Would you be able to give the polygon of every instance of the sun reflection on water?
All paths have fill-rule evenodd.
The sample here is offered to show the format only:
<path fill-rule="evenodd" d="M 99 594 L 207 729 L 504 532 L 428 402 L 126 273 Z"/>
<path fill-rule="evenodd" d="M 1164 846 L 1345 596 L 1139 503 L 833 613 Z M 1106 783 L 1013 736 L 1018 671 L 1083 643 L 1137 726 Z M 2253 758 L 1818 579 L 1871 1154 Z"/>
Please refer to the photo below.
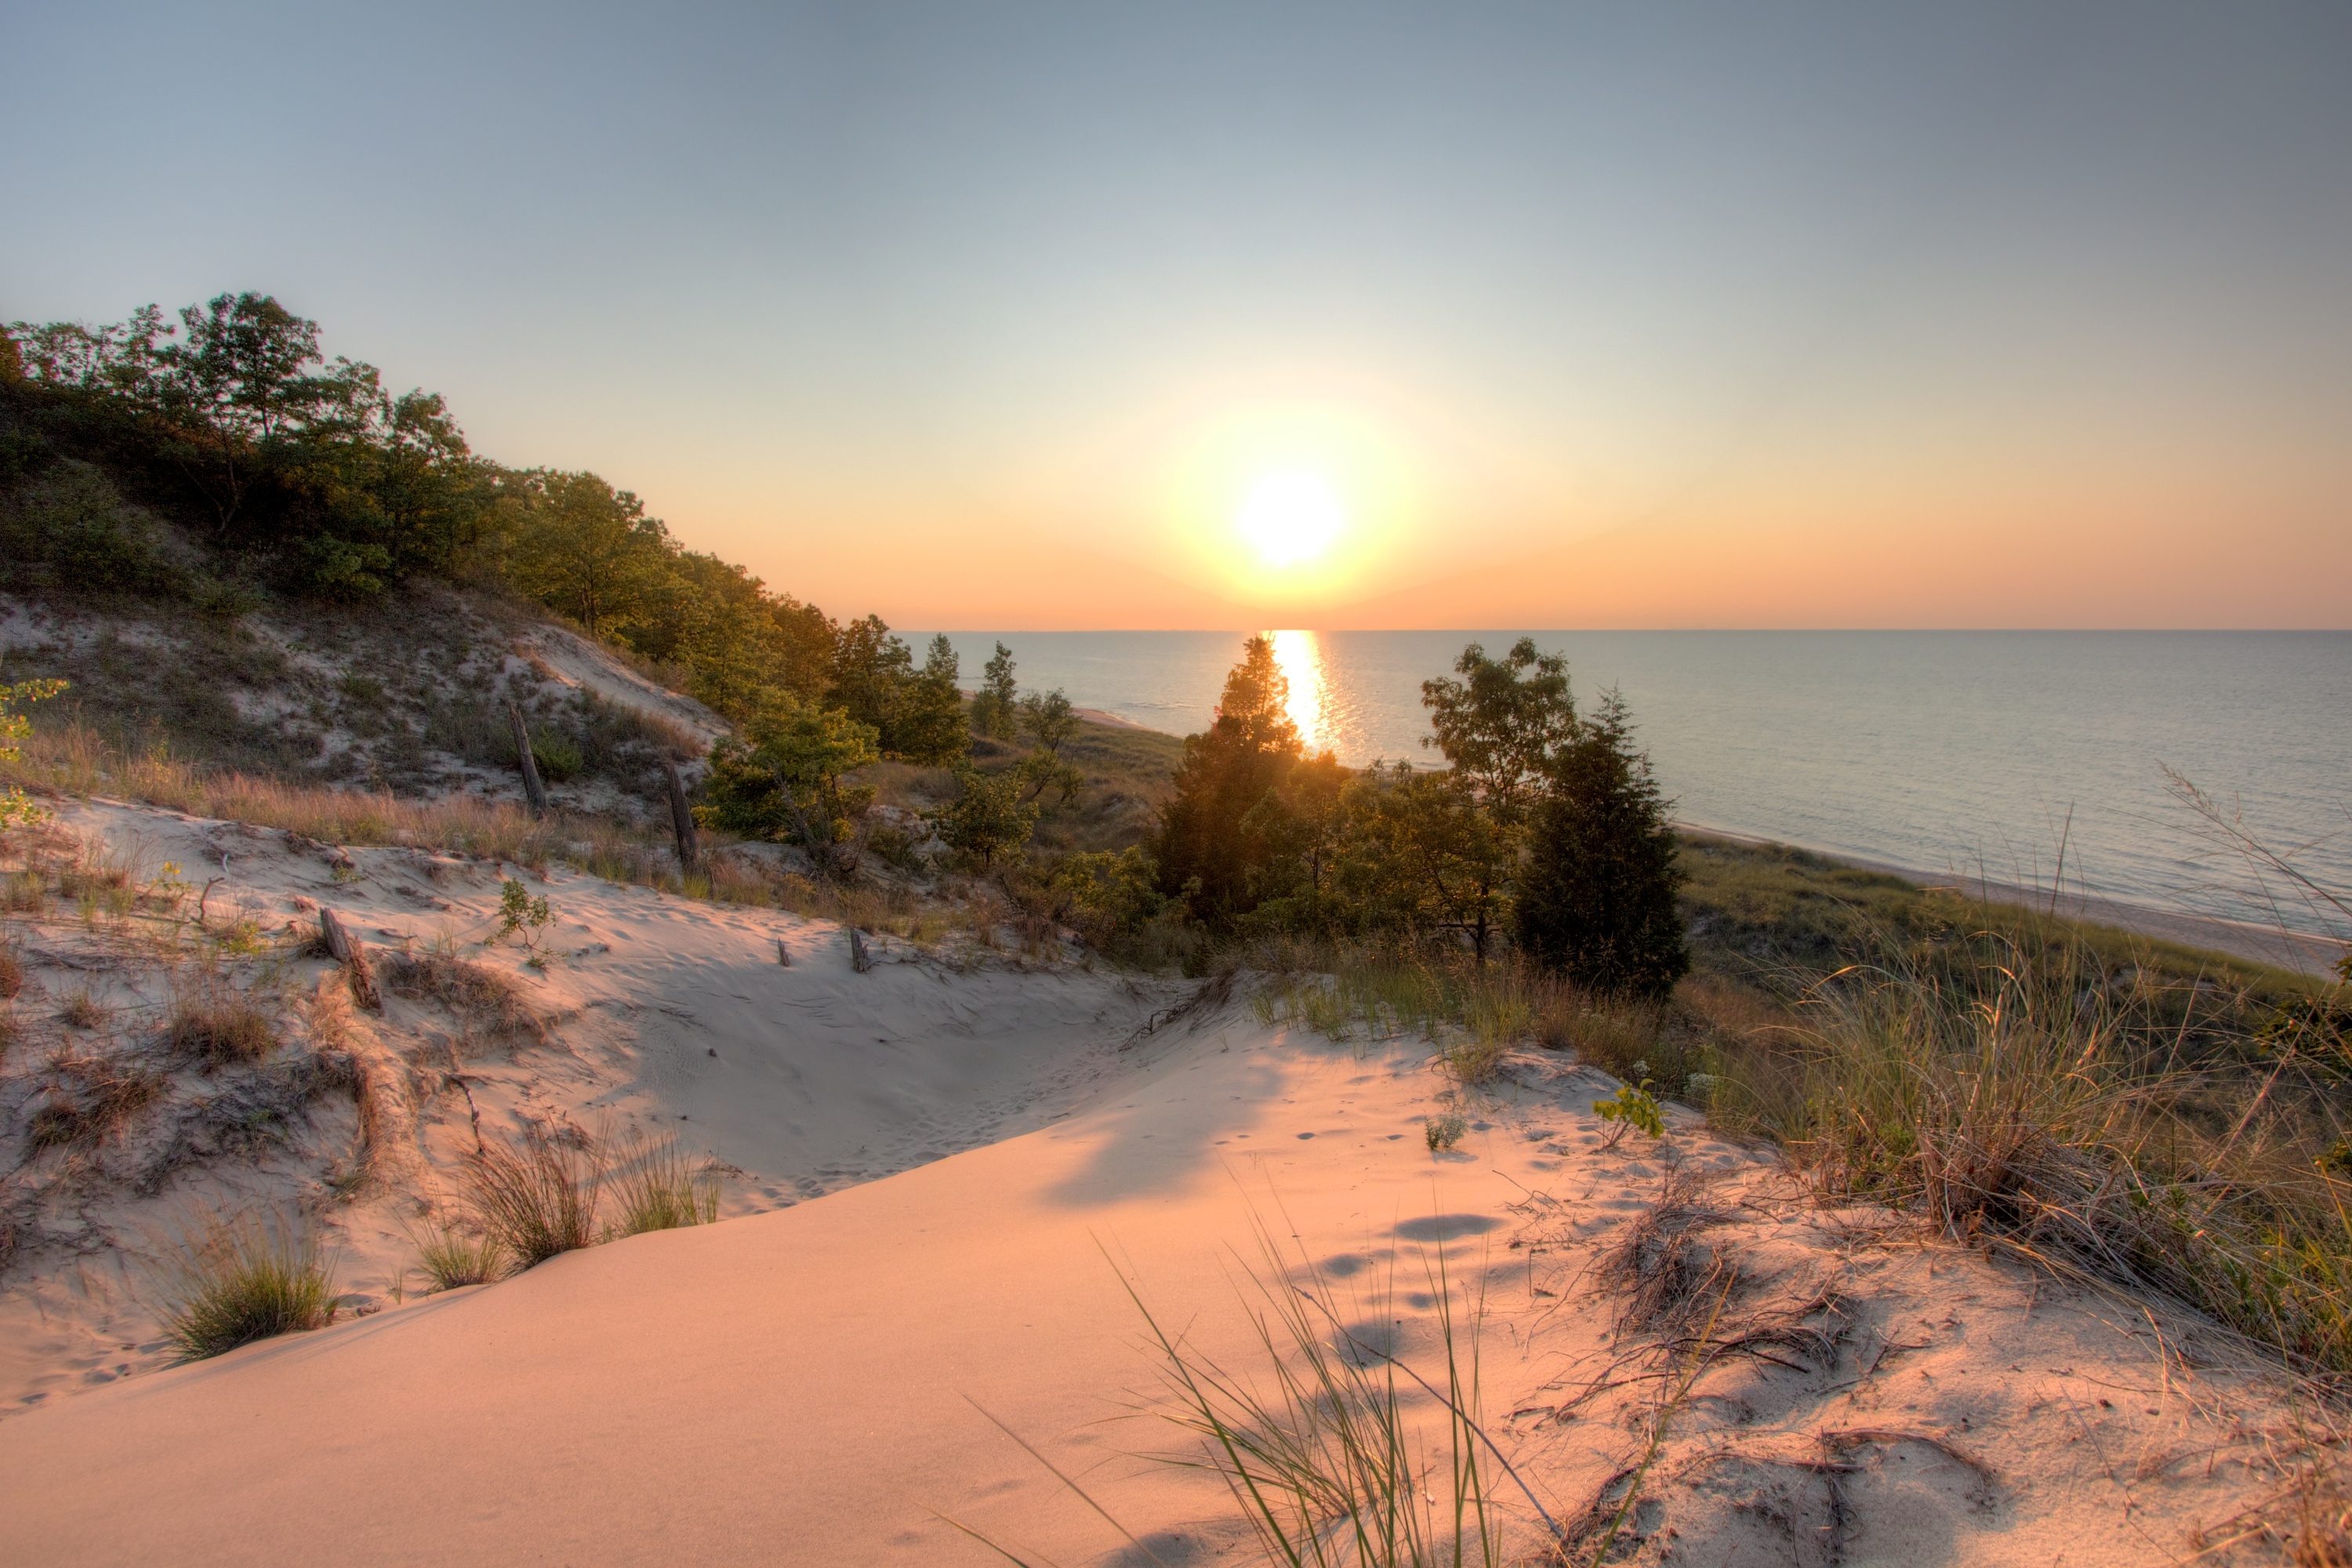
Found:
<path fill-rule="evenodd" d="M 1286 710 L 1308 752 L 1321 750 L 1330 743 L 1326 729 L 1328 691 L 1323 655 L 1315 633 L 1307 630 L 1278 630 L 1269 633 L 1276 663 L 1288 683 Z"/>

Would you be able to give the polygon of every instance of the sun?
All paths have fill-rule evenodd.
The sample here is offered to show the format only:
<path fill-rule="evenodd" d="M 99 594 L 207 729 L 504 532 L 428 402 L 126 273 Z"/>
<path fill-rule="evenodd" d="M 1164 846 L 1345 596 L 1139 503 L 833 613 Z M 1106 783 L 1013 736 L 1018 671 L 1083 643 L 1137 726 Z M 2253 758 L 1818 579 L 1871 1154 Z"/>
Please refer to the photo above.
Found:
<path fill-rule="evenodd" d="M 1279 567 L 1297 564 L 1320 555 L 1342 531 L 1348 520 L 1340 502 L 1328 483 L 1318 474 L 1301 470 L 1268 472 L 1253 482 L 1235 516 L 1236 530 L 1257 549 L 1265 563 Z"/>

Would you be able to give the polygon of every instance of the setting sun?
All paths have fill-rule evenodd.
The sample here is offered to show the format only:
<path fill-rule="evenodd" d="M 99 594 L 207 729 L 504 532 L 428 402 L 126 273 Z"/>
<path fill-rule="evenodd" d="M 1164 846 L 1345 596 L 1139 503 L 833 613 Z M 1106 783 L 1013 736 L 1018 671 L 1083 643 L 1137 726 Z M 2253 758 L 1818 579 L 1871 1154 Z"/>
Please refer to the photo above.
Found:
<path fill-rule="evenodd" d="M 1256 549 L 1269 565 L 1286 566 L 1307 561 L 1320 554 L 1342 531 L 1346 521 L 1344 510 L 1329 486 L 1318 475 L 1301 470 L 1266 474 L 1255 481 L 1235 516 L 1236 528 Z"/>

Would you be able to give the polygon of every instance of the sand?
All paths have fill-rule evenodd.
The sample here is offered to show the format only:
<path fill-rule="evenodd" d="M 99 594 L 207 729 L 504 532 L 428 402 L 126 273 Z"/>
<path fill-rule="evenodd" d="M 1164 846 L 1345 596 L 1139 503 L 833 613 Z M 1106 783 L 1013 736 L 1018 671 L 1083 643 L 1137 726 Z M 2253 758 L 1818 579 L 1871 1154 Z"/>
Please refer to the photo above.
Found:
<path fill-rule="evenodd" d="M 1484 1415 L 1556 1519 L 1580 1520 L 1643 1455 L 1661 1399 L 1693 1364 L 1671 1324 L 1622 1321 L 1628 1297 L 1600 1264 L 1667 1194 L 1707 1214 L 1692 1240 L 1736 1278 L 1711 1335 L 1750 1342 L 1707 1363 L 1675 1406 L 1627 1526 L 1639 1562 L 2122 1564 L 2189 1558 L 2196 1537 L 2274 1491 L 2297 1447 L 2283 1392 L 2181 1315 L 2059 1287 L 2021 1266 L 1937 1241 L 1884 1211 L 1822 1208 L 1768 1154 L 1722 1140 L 1678 1110 L 1666 1139 L 1607 1142 L 1591 1102 L 1614 1081 L 1553 1055 L 1522 1051 L 1486 1089 L 1456 1092 L 1418 1038 L 1332 1041 L 1258 1019 L 1240 987 L 1148 1034 L 1139 1028 L 1192 991 L 997 955 L 932 962 L 894 944 L 871 973 L 854 973 L 837 928 L 556 875 L 556 960 L 530 970 L 510 945 L 470 951 L 526 985 L 551 1038 L 457 1047 L 486 1125 L 597 1116 L 684 1128 L 735 1168 L 721 1224 L 611 1242 L 488 1287 L 389 1300 L 398 1210 L 438 1194 L 470 1134 L 462 1095 L 420 1092 L 415 1171 L 392 1191 L 344 1205 L 319 1199 L 315 1158 L 294 1149 L 252 1172 L 190 1171 L 195 1190 L 309 1193 L 375 1310 L 322 1330 L 173 1368 L 158 1354 L 100 1384 L 72 1368 L 0 1426 L 8 1560 L 30 1563 L 980 1563 L 996 1560 L 929 1510 L 1061 1563 L 1149 1562 L 989 1419 L 1035 1444 L 1167 1564 L 1256 1560 L 1230 1501 L 1210 1479 L 1139 1457 L 1180 1451 L 1121 1273 L 1194 1352 L 1252 1367 L 1251 1275 L 1316 1291 L 1339 1320 L 1425 1367 L 1437 1345 L 1429 1268 L 1483 1293 Z M 223 842 L 257 910 L 332 898 L 369 941 L 478 931 L 497 896 L 493 870 L 396 850 L 352 852 L 363 882 L 336 881 L 326 857 L 270 836 L 92 805 L 69 825 L 152 835 L 155 853 Z M 453 1021 L 396 999 L 380 1035 L 422 1082 Z M 1458 1150 L 1433 1153 L 1423 1127 L 1454 1107 L 1471 1121 Z M 24 1266 L 5 1281 L 0 1324 L 30 1318 Z M 327 972 L 309 960 L 288 977 L 298 995 Z M 1256 1250 L 1261 1229 L 1285 1255 L 1278 1279 Z M 1539 1540 L 1530 1510 L 1513 1504 L 1520 1544 Z M 32 1279 L 64 1301 L 53 1258 Z"/>

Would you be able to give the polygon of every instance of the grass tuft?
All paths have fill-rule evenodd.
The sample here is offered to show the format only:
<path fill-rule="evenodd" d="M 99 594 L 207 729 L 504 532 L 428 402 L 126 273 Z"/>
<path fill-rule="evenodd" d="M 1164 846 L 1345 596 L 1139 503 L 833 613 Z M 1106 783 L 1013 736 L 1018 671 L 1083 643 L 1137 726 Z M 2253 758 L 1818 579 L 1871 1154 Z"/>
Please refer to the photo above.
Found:
<path fill-rule="evenodd" d="M 617 1237 L 714 1223 L 718 1217 L 719 1179 L 707 1166 L 698 1171 L 672 1137 L 665 1136 L 647 1144 L 634 1146 L 614 1170 L 612 1179 L 621 1215 L 612 1231 Z"/>
<path fill-rule="evenodd" d="M 436 1291 L 492 1282 L 503 1275 L 506 1264 L 506 1250 L 494 1237 L 472 1236 L 441 1227 L 418 1244 L 418 1263 Z"/>
<path fill-rule="evenodd" d="M 173 1054 L 213 1068 L 260 1061 L 277 1048 L 279 1039 L 273 1023 L 246 998 L 234 996 L 221 1000 L 182 1003 L 173 1012 L 166 1026 L 164 1040 Z"/>
<path fill-rule="evenodd" d="M 333 1318 L 335 1299 L 331 1273 L 320 1258 L 314 1231 L 283 1215 L 247 1215 L 233 1220 L 215 1215 L 203 1222 L 194 1237 L 178 1240 L 167 1269 L 164 1327 L 168 1336 L 190 1360 L 214 1356 L 257 1340 L 325 1326 Z"/>
<path fill-rule="evenodd" d="M 535 1130 L 528 1131 L 520 1145 L 488 1142 L 467 1162 L 466 1181 L 468 1204 L 483 1232 L 527 1269 L 567 1251 L 587 1247 L 595 1241 L 595 1216 L 604 1170 L 593 1149 L 568 1147 Z"/>

